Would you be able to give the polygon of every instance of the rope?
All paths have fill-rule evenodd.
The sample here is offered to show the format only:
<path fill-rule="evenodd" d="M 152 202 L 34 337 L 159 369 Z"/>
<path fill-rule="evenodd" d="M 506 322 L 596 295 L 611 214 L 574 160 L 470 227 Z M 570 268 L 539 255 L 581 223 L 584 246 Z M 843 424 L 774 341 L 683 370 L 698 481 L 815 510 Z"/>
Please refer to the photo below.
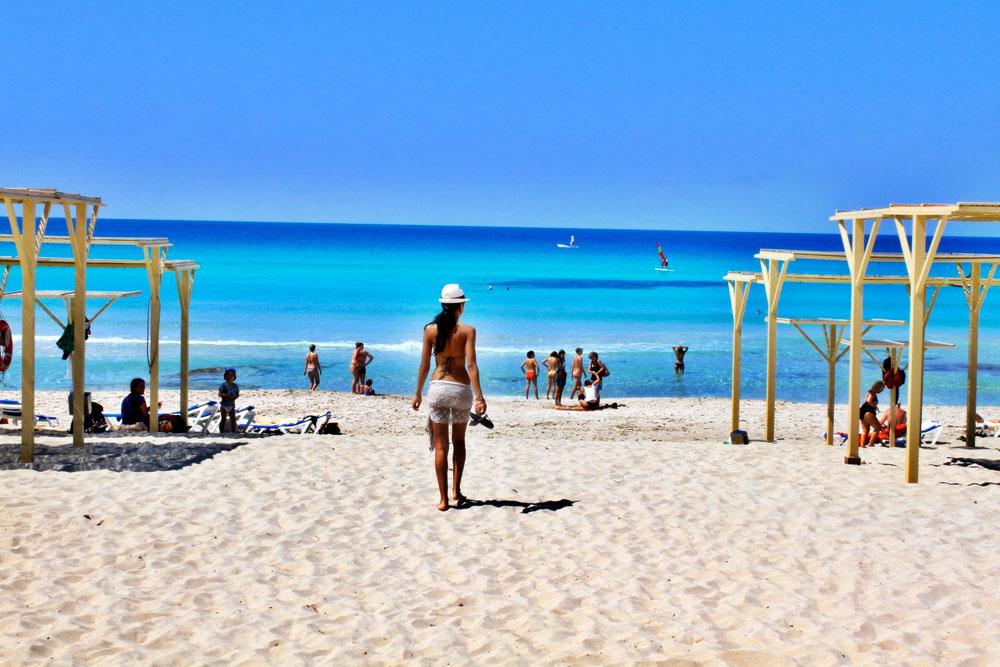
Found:
<path fill-rule="evenodd" d="M 153 363 L 151 339 L 150 331 L 151 327 L 151 304 L 152 300 L 151 296 L 147 303 L 146 342 L 146 353 L 148 368 L 152 370 Z"/>

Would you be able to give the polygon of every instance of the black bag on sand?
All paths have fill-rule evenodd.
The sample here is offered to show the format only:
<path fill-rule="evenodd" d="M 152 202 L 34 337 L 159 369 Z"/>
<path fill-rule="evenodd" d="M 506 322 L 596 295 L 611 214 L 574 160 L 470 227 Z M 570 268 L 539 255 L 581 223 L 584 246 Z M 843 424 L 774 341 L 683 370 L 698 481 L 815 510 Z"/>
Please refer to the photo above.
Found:
<path fill-rule="evenodd" d="M 340 435 L 341 433 L 338 423 L 334 422 L 329 422 L 321 427 L 318 431 L 319 434 Z"/>

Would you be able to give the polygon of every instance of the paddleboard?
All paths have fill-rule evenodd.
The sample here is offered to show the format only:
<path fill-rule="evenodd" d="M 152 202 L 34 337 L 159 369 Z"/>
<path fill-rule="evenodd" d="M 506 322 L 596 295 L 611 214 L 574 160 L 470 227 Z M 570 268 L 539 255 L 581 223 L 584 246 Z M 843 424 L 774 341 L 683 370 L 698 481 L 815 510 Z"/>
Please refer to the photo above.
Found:
<path fill-rule="evenodd" d="M 654 270 L 668 272 L 672 272 L 675 270 L 673 269 L 656 267 Z"/>
<path fill-rule="evenodd" d="M 567 248 L 576 249 L 579 247 L 574 245 L 561 244 L 557 244 L 557 247 L 562 248 Z"/>

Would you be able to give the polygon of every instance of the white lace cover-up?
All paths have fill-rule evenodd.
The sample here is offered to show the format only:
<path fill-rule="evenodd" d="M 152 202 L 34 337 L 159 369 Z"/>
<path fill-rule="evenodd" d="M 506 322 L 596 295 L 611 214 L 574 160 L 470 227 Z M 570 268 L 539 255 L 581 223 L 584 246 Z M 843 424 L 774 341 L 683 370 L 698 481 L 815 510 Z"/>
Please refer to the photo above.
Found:
<path fill-rule="evenodd" d="M 471 385 L 442 380 L 433 380 L 430 384 L 427 396 L 428 418 L 426 429 L 430 440 L 430 450 L 434 450 L 433 434 L 431 422 L 442 424 L 452 424 L 463 421 L 468 422 L 473 402 L 473 393 Z"/>

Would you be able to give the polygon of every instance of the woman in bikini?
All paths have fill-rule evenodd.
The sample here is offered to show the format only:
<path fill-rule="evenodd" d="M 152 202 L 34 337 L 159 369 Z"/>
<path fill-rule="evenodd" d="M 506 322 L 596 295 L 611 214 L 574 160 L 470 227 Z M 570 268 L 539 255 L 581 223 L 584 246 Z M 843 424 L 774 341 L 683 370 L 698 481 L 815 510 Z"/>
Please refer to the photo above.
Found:
<path fill-rule="evenodd" d="M 562 396 L 566 383 L 567 379 L 565 350 L 559 350 L 557 358 L 556 378 L 555 405 L 562 406 Z"/>
<path fill-rule="evenodd" d="M 538 399 L 537 377 L 539 373 L 540 367 L 538 363 L 535 359 L 535 355 L 534 351 L 528 351 L 525 359 L 521 365 L 521 369 L 524 373 L 526 379 L 525 398 L 529 398 L 529 390 L 533 382 L 536 398 Z"/>
<path fill-rule="evenodd" d="M 574 382 L 572 389 L 570 399 L 573 400 L 581 390 L 583 367 L 583 362 L 582 357 L 583 349 L 578 347 L 575 351 L 576 355 L 572 362 L 571 372 Z"/>
<path fill-rule="evenodd" d="M 321 368 L 317 353 L 315 352 L 316 346 L 312 343 L 306 356 L 304 374 L 310 379 L 310 391 L 315 390 L 320 383 Z"/>
<path fill-rule="evenodd" d="M 558 359 L 558 354 L 556 351 L 552 351 L 548 357 L 543 362 L 543 364 L 547 370 L 547 380 L 546 397 L 547 399 L 554 398 L 556 384 L 555 382 L 557 373 Z"/>
<path fill-rule="evenodd" d="M 865 402 L 861 404 L 859 413 L 862 429 L 862 434 L 860 447 L 873 446 L 879 442 L 880 423 L 879 419 L 878 398 L 877 394 L 884 390 L 885 386 L 882 381 L 876 381 L 867 393 L 865 398 Z"/>
<path fill-rule="evenodd" d="M 443 511 L 449 508 L 447 476 L 449 440 L 448 428 L 451 424 L 451 438 L 454 449 L 453 461 L 454 477 L 452 497 L 459 504 L 467 498 L 461 493 L 461 483 L 466 457 L 465 437 L 474 397 L 475 413 L 481 415 L 486 413 L 487 406 L 481 390 L 475 347 L 476 332 L 473 327 L 458 321 L 464 313 L 464 304 L 468 301 L 458 284 L 449 284 L 443 288 L 441 297 L 442 311 L 424 328 L 422 352 L 416 392 L 412 404 L 414 411 L 418 410 L 422 402 L 422 390 L 430 368 L 430 359 L 433 352 L 436 365 L 432 375 L 428 395 L 428 427 L 435 455 L 435 468 L 440 495 L 439 510 Z"/>
<path fill-rule="evenodd" d="M 363 394 L 363 387 L 365 380 L 367 365 L 373 361 L 374 356 L 365 349 L 363 342 L 357 342 L 355 351 L 352 354 L 350 368 L 352 375 L 352 393 Z"/>

